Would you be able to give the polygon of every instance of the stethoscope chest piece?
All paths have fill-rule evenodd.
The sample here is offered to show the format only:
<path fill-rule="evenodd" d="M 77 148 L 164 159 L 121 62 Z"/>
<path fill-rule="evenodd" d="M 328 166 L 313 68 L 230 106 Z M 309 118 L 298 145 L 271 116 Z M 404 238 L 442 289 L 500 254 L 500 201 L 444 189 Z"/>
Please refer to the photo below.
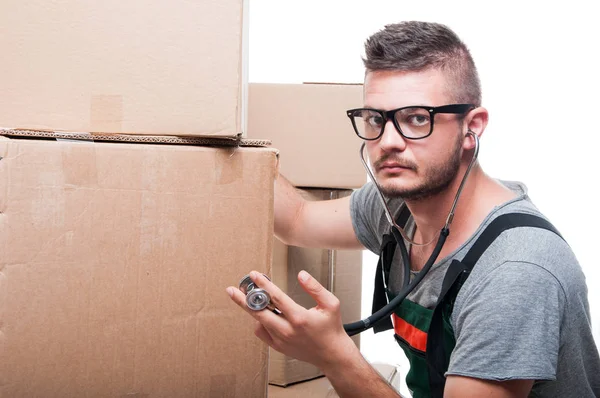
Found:
<path fill-rule="evenodd" d="M 271 302 L 271 298 L 269 294 L 266 290 L 259 288 L 251 279 L 249 275 L 245 275 L 242 279 L 239 284 L 239 288 L 246 296 L 246 303 L 249 308 L 255 311 L 259 311 L 267 308 L 272 309 L 270 304 Z M 266 278 L 270 280 L 268 276 L 263 274 Z"/>

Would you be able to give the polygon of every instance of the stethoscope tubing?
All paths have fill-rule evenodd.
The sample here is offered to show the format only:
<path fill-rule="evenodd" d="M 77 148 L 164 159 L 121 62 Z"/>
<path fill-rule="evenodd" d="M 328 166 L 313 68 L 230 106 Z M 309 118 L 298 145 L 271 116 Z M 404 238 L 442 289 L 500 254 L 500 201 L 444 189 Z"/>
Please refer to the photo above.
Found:
<path fill-rule="evenodd" d="M 381 190 L 373 174 L 365 161 L 364 154 L 365 142 L 360 146 L 360 155 L 362 163 L 374 184 L 382 202 L 387 219 L 391 226 L 394 238 L 401 251 L 404 273 L 404 277 L 402 289 L 389 303 L 382 308 L 366 318 L 355 322 L 344 324 L 344 329 L 349 336 L 353 336 L 369 329 L 383 319 L 389 317 L 400 304 L 416 287 L 423 279 L 429 271 L 437 259 L 450 232 L 449 227 L 453 220 L 455 209 L 467 178 L 470 174 L 472 168 L 478 157 L 479 151 L 479 138 L 476 134 L 469 130 L 467 134 L 472 136 L 475 141 L 474 153 L 455 196 L 452 206 L 447 218 L 444 226 L 441 230 L 435 247 L 432 253 L 419 273 L 410 282 L 410 261 L 406 247 L 404 243 L 404 238 L 414 245 L 426 245 L 432 243 L 432 241 L 425 243 L 416 243 L 406 237 L 401 228 L 396 223 L 393 217 Z"/>
<path fill-rule="evenodd" d="M 422 269 L 409 284 L 405 284 L 396 297 L 385 306 L 368 317 L 356 322 L 344 324 L 344 329 L 349 336 L 353 336 L 369 329 L 382 319 L 390 316 L 400 304 L 416 287 L 423 279 L 429 271 L 435 262 L 442 248 L 449 233 L 449 229 L 445 228 L 441 230 L 441 232 L 433 252 Z M 406 283 L 410 278 L 405 278 Z"/>

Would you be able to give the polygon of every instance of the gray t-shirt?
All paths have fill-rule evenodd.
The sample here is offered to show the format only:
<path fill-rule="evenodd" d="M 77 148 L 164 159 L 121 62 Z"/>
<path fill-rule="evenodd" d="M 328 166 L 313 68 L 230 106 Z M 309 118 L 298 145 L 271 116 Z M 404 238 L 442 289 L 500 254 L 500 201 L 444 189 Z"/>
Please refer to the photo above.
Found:
<path fill-rule="evenodd" d="M 456 346 L 451 355 L 447 375 L 458 375 L 490 380 L 536 379 L 529 397 L 600 397 L 600 357 L 592 335 L 585 277 L 575 256 L 567 243 L 553 232 L 538 228 L 515 228 L 503 232 L 483 254 L 457 296 L 451 320 L 456 339 Z M 486 218 L 475 233 L 460 247 L 445 258 L 438 259 L 424 279 L 407 298 L 427 308 L 434 308 L 448 264 L 454 259 L 462 259 L 486 226 L 501 214 L 517 212 L 543 216 L 528 198 L 525 186 L 515 182 L 501 182 L 518 194 L 516 198 L 496 207 Z M 352 194 L 350 208 L 355 232 L 362 245 L 379 255 L 383 235 L 391 230 L 374 185 L 369 183 Z M 389 288 L 396 294 L 400 289 L 403 271 L 401 256 L 395 255 L 390 274 Z M 391 199 L 387 203 L 395 217 L 402 203 L 402 199 Z M 405 230 L 410 235 L 414 229 L 414 222 L 410 217 Z"/>

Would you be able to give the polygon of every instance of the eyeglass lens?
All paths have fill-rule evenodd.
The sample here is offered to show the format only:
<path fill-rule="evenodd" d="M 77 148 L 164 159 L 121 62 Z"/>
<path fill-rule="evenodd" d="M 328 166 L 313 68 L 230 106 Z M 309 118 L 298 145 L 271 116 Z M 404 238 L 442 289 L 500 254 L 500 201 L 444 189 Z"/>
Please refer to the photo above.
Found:
<path fill-rule="evenodd" d="M 411 107 L 398 110 L 394 113 L 394 117 L 396 126 L 406 138 L 420 138 L 429 135 L 431 131 L 431 116 L 429 112 L 426 108 L 416 107 Z M 381 112 L 373 110 L 361 109 L 353 113 L 353 120 L 356 131 L 361 138 L 368 139 L 375 139 L 381 135 L 385 127 L 384 116 Z"/>

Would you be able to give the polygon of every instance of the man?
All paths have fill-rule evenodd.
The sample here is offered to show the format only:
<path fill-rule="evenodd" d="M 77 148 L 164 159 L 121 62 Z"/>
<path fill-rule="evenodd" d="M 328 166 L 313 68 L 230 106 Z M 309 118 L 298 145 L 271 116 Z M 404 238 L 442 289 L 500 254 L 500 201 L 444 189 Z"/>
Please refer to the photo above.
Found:
<path fill-rule="evenodd" d="M 414 396 L 477 397 L 600 397 L 600 359 L 591 334 L 585 279 L 575 257 L 565 240 L 551 227 L 543 228 L 527 226 L 507 229 L 490 241 L 465 279 L 451 289 L 442 311 L 443 341 L 428 341 L 429 324 L 439 303 L 444 278 L 471 250 L 487 228 L 506 214 L 542 216 L 526 195 L 526 189 L 521 183 L 501 182 L 487 176 L 475 161 L 461 191 L 448 236 L 431 270 L 395 311 L 393 318 L 397 339 L 409 357 L 412 366 L 406 381 Z M 410 22 L 390 25 L 366 40 L 364 108 L 347 112 L 357 135 L 364 139 L 373 174 L 395 218 L 405 207 L 410 217 L 401 225 L 409 235 L 409 278 L 414 278 L 430 257 L 475 153 L 476 137 L 481 137 L 488 122 L 488 111 L 481 106 L 480 86 L 476 68 L 467 48 L 448 27 L 436 23 Z M 306 272 L 298 274 L 299 282 L 318 304 L 310 310 L 300 307 L 263 276 L 252 271 L 252 281 L 270 293 L 272 302 L 282 313 L 248 310 L 243 292 L 231 287 L 226 290 L 233 300 L 257 320 L 255 334 L 274 349 L 320 367 L 341 397 L 394 397 L 398 394 L 369 366 L 342 327 L 338 300 Z M 391 231 L 374 183 L 368 183 L 349 198 L 320 202 L 305 202 L 290 184 L 280 177 L 276 185 L 275 232 L 284 243 L 298 246 L 347 249 L 365 247 L 378 254 L 386 243 L 383 237 Z M 388 299 L 402 291 L 405 278 L 402 257 L 396 252 L 386 275 Z M 450 341 L 441 384 L 433 382 L 429 359 L 430 347 L 444 345 Z"/>

